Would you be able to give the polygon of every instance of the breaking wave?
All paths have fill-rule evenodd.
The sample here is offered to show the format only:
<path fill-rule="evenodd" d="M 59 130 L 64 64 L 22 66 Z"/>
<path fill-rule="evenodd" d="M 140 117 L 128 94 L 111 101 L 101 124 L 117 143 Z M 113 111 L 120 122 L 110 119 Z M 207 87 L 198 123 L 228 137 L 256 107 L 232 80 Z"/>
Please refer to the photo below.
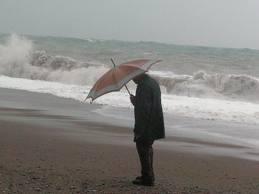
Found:
<path fill-rule="evenodd" d="M 19 78 L 24 78 L 34 80 L 42 80 L 59 82 L 71 84 L 91 86 L 109 67 L 104 64 L 95 64 L 88 62 L 84 62 L 65 56 L 54 56 L 50 55 L 44 50 L 37 50 L 31 40 L 15 35 L 11 35 L 7 40 L 5 44 L 0 45 L 0 75 Z M 219 73 L 208 73 L 205 71 L 199 71 L 192 74 L 194 75 L 177 75 L 172 72 L 158 71 L 151 71 L 150 74 L 159 81 L 160 85 L 164 88 L 164 92 L 170 94 L 193 97 L 226 99 L 224 98 L 258 102 L 259 102 L 259 79 L 248 75 L 227 74 Z"/>
<path fill-rule="evenodd" d="M 0 74 L 12 77 L 43 80 L 60 82 L 74 84 L 92 84 L 97 78 L 97 77 L 108 69 L 103 65 L 90 64 L 83 62 L 78 61 L 72 58 L 64 56 L 54 56 L 48 55 L 45 50 L 36 50 L 33 45 L 32 41 L 20 36 L 15 35 L 11 35 L 7 40 L 6 44 L 0 46 Z"/>
<path fill-rule="evenodd" d="M 160 77 L 157 73 L 152 76 L 157 79 L 162 86 L 165 87 L 167 93 L 171 94 L 187 96 L 192 97 L 199 97 L 222 98 L 230 98 L 240 100 L 254 101 L 259 102 L 259 80 L 258 78 L 247 75 L 223 74 L 216 73 L 214 74 L 209 74 L 204 71 L 199 71 L 190 76 L 191 75 L 176 75 L 166 76 Z"/>

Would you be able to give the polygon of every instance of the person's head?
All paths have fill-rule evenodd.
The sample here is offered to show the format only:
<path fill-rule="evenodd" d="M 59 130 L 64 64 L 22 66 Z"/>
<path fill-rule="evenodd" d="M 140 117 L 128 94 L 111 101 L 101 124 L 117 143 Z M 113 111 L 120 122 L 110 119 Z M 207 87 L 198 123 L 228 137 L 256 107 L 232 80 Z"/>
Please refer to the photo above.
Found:
<path fill-rule="evenodd" d="M 146 75 L 144 72 L 143 74 L 141 74 L 137 76 L 134 78 L 133 79 L 133 80 L 135 84 L 139 84 L 144 78 Z"/>

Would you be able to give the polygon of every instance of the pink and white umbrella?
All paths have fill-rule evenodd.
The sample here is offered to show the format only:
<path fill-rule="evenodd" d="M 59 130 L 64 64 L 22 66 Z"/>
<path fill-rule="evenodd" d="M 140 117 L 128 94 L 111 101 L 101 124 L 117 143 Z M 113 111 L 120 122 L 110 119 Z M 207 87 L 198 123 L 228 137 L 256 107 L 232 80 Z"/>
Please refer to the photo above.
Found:
<path fill-rule="evenodd" d="M 123 86 L 125 86 L 129 94 L 131 94 L 130 93 L 126 85 L 127 83 L 135 77 L 148 71 L 152 65 L 153 65 L 161 61 L 162 60 L 152 61 L 154 60 L 144 59 L 139 59 L 120 64 L 119 66 L 115 66 L 115 65 L 112 59 L 114 66 L 115 67 L 111 69 L 107 72 L 101 77 L 99 78 L 90 91 L 86 99 L 91 97 L 92 101 L 101 96 L 107 93 L 115 91 L 119 91 Z"/>

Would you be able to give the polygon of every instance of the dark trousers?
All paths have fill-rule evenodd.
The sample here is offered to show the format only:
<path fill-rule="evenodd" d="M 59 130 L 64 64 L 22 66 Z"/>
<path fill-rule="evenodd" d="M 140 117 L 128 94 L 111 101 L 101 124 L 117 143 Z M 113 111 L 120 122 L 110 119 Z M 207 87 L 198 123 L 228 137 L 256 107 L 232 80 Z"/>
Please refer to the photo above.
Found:
<path fill-rule="evenodd" d="M 153 151 L 152 144 L 153 146 L 153 141 L 145 142 L 147 141 L 137 141 L 136 144 L 137 150 L 139 157 L 141 165 L 141 172 L 143 179 L 144 179 L 148 181 L 154 181 L 153 163 Z"/>

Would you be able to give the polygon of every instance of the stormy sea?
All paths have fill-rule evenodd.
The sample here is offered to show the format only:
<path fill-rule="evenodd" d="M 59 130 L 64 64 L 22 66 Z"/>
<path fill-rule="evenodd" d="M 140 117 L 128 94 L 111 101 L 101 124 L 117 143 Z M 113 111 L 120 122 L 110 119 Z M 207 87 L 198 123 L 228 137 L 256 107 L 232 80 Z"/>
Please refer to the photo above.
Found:
<path fill-rule="evenodd" d="M 178 136 L 189 136 L 214 140 L 223 140 L 227 142 L 236 142 L 247 145 L 258 151 L 259 147 L 259 54 L 259 50 L 228 48 L 217 48 L 197 46 L 179 45 L 150 42 L 130 42 L 114 40 L 81 39 L 73 38 L 9 34 L 0 34 L 0 87 L 4 88 L 49 94 L 63 98 L 67 98 L 86 103 L 91 101 L 83 101 L 96 80 L 105 72 L 112 67 L 111 58 L 118 64 L 131 60 L 143 58 L 161 60 L 162 62 L 153 66 L 148 73 L 160 83 L 162 94 L 162 102 L 166 120 L 167 129 L 167 135 Z M 99 109 L 94 112 L 125 121 L 126 125 L 132 122 L 132 112 L 133 108 L 129 101 L 129 97 L 126 90 L 122 89 L 121 91 L 105 95 L 95 100 L 93 104 L 99 105 Z M 181 125 L 181 120 L 171 120 L 178 117 L 190 120 L 198 119 L 209 123 L 210 127 L 204 128 L 197 124 L 197 129 Z M 129 81 L 129 89 L 134 94 L 136 85 Z M 222 128 L 214 127 L 214 122 L 223 127 Z"/>

